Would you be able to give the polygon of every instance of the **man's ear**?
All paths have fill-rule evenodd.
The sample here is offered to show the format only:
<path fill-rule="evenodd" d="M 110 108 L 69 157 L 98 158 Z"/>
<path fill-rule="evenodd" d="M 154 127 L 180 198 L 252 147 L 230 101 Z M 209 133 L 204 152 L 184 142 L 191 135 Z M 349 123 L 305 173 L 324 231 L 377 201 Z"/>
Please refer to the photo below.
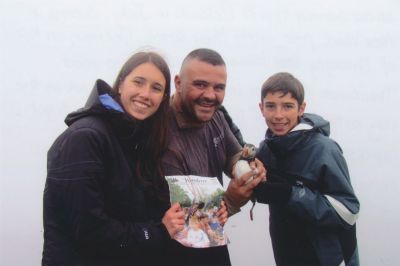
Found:
<path fill-rule="evenodd" d="M 305 111 L 306 106 L 306 102 L 303 102 L 299 107 L 299 117 L 303 116 L 303 115 Z"/>
<path fill-rule="evenodd" d="M 174 79 L 175 87 L 177 93 L 181 93 L 181 79 L 179 75 L 176 75 Z"/>

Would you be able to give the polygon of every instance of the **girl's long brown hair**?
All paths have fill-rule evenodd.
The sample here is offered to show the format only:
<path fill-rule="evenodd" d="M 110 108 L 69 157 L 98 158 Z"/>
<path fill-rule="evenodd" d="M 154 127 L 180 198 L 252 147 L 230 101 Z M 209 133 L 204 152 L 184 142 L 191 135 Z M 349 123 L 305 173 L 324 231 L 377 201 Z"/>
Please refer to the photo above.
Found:
<path fill-rule="evenodd" d="M 151 63 L 161 71 L 166 81 L 164 97 L 157 111 L 150 117 L 144 120 L 144 125 L 141 142 L 139 146 L 136 164 L 136 173 L 141 181 L 146 185 L 154 187 L 156 194 L 155 196 L 164 201 L 166 200 L 165 189 L 166 184 L 163 175 L 161 163 L 161 158 L 168 145 L 168 128 L 170 112 L 169 102 L 170 96 L 170 85 L 171 79 L 169 67 L 163 58 L 158 54 L 154 52 L 138 52 L 131 56 L 126 62 L 121 69 L 113 86 L 113 91 L 119 102 L 118 89 L 122 81 L 138 66 L 145 63 Z"/>

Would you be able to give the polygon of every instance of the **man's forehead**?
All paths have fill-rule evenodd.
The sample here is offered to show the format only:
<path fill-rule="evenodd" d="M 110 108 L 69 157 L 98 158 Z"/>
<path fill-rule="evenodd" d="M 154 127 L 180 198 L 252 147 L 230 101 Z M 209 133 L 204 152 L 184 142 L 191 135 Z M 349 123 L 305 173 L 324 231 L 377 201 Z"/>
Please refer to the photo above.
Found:
<path fill-rule="evenodd" d="M 183 74 L 191 75 L 191 78 L 198 79 L 202 79 L 206 80 L 209 78 L 217 78 L 225 80 L 227 75 L 225 65 L 213 65 L 209 63 L 194 58 L 189 60 L 184 64 L 181 75 L 182 74 Z"/>

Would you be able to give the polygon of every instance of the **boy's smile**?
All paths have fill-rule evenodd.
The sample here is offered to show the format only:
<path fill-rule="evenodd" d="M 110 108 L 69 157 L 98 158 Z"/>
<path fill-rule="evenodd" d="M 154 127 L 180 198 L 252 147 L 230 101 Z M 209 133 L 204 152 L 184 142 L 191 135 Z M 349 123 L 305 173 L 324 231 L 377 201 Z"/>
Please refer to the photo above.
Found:
<path fill-rule="evenodd" d="M 259 105 L 261 112 L 264 117 L 268 127 L 274 135 L 281 136 L 285 135 L 291 131 L 298 123 L 299 117 L 303 115 L 305 108 L 305 103 L 302 103 L 299 107 L 299 104 L 296 99 L 292 97 L 291 93 L 287 93 L 285 96 L 282 92 L 277 92 L 275 93 L 268 93 L 263 100 Z"/>

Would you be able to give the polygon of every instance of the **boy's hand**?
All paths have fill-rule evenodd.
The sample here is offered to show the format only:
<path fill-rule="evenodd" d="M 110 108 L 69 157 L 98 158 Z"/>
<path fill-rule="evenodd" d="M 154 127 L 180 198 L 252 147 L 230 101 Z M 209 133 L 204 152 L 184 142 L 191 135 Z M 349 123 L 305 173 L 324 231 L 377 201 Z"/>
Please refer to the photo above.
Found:
<path fill-rule="evenodd" d="M 265 182 L 267 178 L 266 179 L 267 171 L 264 166 L 262 162 L 256 158 L 254 161 L 250 162 L 250 166 L 252 169 L 255 175 L 252 177 L 256 179 L 258 178 L 261 179 L 261 182 Z"/>

